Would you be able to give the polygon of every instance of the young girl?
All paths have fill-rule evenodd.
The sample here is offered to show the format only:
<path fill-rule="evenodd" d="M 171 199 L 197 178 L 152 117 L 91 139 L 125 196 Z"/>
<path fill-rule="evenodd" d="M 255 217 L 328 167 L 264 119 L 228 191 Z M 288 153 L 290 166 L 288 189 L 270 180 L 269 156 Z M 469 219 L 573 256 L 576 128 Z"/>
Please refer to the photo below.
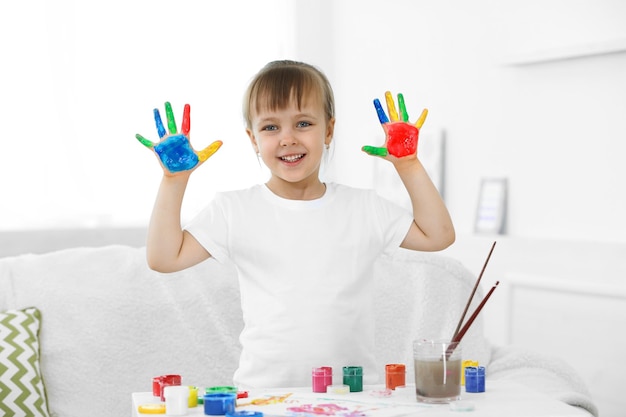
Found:
<path fill-rule="evenodd" d="M 242 352 L 233 383 L 248 388 L 306 386 L 311 384 L 312 367 L 332 366 L 337 377 L 343 366 L 362 366 L 364 384 L 379 383 L 375 364 L 372 308 L 373 286 L 373 264 L 379 256 L 389 254 L 399 247 L 415 250 L 431 251 L 444 249 L 454 241 L 454 228 L 444 203 L 415 154 L 399 158 L 390 155 L 382 156 L 394 165 L 412 200 L 413 214 L 381 198 L 374 191 L 357 189 L 338 184 L 320 182 L 319 175 L 321 161 L 332 140 L 335 120 L 333 92 L 325 75 L 311 65 L 290 61 L 276 61 L 266 65 L 253 79 L 245 95 L 243 109 L 247 133 L 254 148 L 272 174 L 267 183 L 242 190 L 221 193 L 182 230 L 180 224 L 180 209 L 190 173 L 201 164 L 175 172 L 165 169 L 149 227 L 146 257 L 151 268 L 164 272 L 179 271 L 212 257 L 219 261 L 232 260 L 238 271 L 245 326 L 241 334 Z M 162 144 L 170 135 L 162 135 Z"/>

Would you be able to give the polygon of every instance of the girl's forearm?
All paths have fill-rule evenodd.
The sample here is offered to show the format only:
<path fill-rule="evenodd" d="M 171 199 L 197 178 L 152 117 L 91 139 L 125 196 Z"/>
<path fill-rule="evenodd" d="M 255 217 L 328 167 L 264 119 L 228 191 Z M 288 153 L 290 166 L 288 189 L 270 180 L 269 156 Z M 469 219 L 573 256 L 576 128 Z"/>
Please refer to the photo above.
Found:
<path fill-rule="evenodd" d="M 441 196 L 421 163 L 418 159 L 406 159 L 397 161 L 394 165 L 410 197 L 415 224 L 421 233 L 419 247 L 423 250 L 441 250 L 453 243 L 455 239 L 454 227 L 449 213 Z"/>
<path fill-rule="evenodd" d="M 189 176 L 164 176 L 161 182 L 153 209 L 148 229 L 146 253 L 148 264 L 152 269 L 164 272 L 174 269 L 183 244 L 183 232 L 181 226 L 181 207 Z"/>

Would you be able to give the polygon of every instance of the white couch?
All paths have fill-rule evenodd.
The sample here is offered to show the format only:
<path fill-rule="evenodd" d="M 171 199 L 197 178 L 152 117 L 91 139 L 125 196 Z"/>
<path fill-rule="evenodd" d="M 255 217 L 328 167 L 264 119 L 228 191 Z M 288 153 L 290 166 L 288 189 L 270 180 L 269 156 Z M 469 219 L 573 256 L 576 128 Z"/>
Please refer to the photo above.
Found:
<path fill-rule="evenodd" d="M 34 306 L 41 312 L 40 363 L 51 415 L 62 417 L 131 415 L 131 392 L 150 391 L 152 376 L 175 373 L 182 375 L 184 384 L 204 387 L 230 384 L 240 351 L 238 336 L 242 326 L 238 287 L 234 267 L 211 260 L 179 273 L 161 274 L 147 269 L 144 249 L 118 245 L 94 248 L 72 248 L 44 254 L 7 257 L 0 260 L 0 312 Z M 407 363 L 407 382 L 412 382 L 411 341 L 417 337 L 449 338 L 454 330 L 476 279 L 462 264 L 445 256 L 400 250 L 390 259 L 381 259 L 376 266 L 378 296 L 374 307 L 377 313 L 377 353 L 381 371 L 386 363 Z M 530 385 L 574 406 L 582 407 L 597 416 L 597 411 L 583 382 L 568 365 L 535 352 L 521 351 L 513 347 L 491 346 L 483 335 L 483 324 L 480 316 L 463 340 L 464 359 L 476 359 L 487 368 L 487 379 L 511 378 Z M 474 298 L 474 307 L 482 298 L 482 290 Z"/>

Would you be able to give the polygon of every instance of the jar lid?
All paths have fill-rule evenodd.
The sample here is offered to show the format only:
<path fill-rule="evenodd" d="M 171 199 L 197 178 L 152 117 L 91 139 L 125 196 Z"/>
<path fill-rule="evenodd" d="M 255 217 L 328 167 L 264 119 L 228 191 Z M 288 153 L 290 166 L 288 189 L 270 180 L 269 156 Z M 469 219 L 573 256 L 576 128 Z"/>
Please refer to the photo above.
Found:
<path fill-rule="evenodd" d="M 322 366 L 324 367 L 314 367 L 312 370 L 312 374 L 318 376 L 332 376 L 332 367 L 326 366 Z"/>
<path fill-rule="evenodd" d="M 404 373 L 406 370 L 406 368 L 404 364 L 387 364 L 385 367 L 385 368 L 387 372 Z"/>
<path fill-rule="evenodd" d="M 361 376 L 363 372 L 362 367 L 360 366 L 344 366 L 343 369 L 343 375 L 346 376 Z"/>
<path fill-rule="evenodd" d="M 214 387 L 209 387 L 205 389 L 205 393 L 207 394 L 212 393 L 237 393 L 237 388 L 233 386 L 212 386 Z"/>
<path fill-rule="evenodd" d="M 326 393 L 339 394 L 346 394 L 350 392 L 350 387 L 351 386 L 342 384 L 343 385 L 329 385 L 328 384 Z"/>
<path fill-rule="evenodd" d="M 263 413 L 259 411 L 243 410 L 241 411 L 228 412 L 224 415 L 227 417 L 263 417 Z"/>

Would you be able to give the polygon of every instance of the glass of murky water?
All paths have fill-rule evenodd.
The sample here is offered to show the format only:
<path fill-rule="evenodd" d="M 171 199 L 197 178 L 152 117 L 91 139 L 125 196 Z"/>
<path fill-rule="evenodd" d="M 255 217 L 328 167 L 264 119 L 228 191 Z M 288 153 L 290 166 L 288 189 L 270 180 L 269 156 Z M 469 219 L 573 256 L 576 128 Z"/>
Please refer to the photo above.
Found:
<path fill-rule="evenodd" d="M 447 403 L 460 399 L 461 387 L 462 351 L 460 344 L 441 340 L 429 340 L 423 339 L 413 341 L 413 349 L 416 395 L 417 401 L 429 403 Z"/>

